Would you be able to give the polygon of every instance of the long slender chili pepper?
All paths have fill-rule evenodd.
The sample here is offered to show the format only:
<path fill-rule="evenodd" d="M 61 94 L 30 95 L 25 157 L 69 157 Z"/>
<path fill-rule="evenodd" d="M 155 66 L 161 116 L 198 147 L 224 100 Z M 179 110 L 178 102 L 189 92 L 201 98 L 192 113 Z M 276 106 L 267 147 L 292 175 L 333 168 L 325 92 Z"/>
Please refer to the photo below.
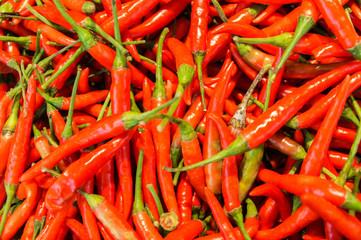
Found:
<path fill-rule="evenodd" d="M 290 216 L 292 211 L 292 208 L 290 202 L 282 191 L 274 185 L 270 184 L 265 184 L 255 188 L 250 192 L 250 196 L 266 196 L 270 197 L 276 201 L 277 206 L 279 209 L 281 218 L 284 220 Z"/>
<path fill-rule="evenodd" d="M 144 16 L 151 9 L 158 4 L 160 0 L 140 0 L 135 2 L 134 2 L 127 7 L 123 7 L 122 9 L 118 11 L 118 21 L 122 23 L 120 26 L 119 31 L 122 32 L 126 29 L 127 29 Z M 101 28 L 106 32 L 111 35 L 114 35 L 114 18 L 109 18 L 101 24 Z"/>
<path fill-rule="evenodd" d="M 191 83 L 195 72 L 195 68 L 191 52 L 190 51 L 185 44 L 178 40 L 174 38 L 170 38 L 165 41 L 165 43 L 168 47 L 174 56 L 176 61 L 177 72 L 178 78 L 179 83 L 175 95 L 177 97 L 182 98 L 183 94 L 185 90 Z M 167 114 L 172 116 L 181 100 L 180 98 L 179 101 L 170 106 Z M 167 119 L 164 119 L 160 126 L 162 128 L 166 125 Z"/>
<path fill-rule="evenodd" d="M 328 26 L 336 36 L 339 42 L 351 55 L 357 59 L 360 59 L 360 42 L 357 34 L 354 28 L 348 18 L 342 6 L 338 1 L 330 0 L 326 1 L 322 1 L 316 0 L 315 3 L 319 9 L 324 18 Z M 342 26 L 342 28 L 336 27 L 337 26 Z"/>
<path fill-rule="evenodd" d="M 104 226 L 107 231 L 111 234 L 114 239 L 141 239 L 137 233 L 132 229 L 128 222 L 123 219 L 117 214 L 118 210 L 112 205 L 103 197 L 95 194 L 89 194 L 82 192 L 89 204 L 94 213 L 98 219 Z"/>
<path fill-rule="evenodd" d="M 3 161 L 0 162 L 0 171 L 1 175 L 3 175 L 6 169 L 7 161 L 9 156 L 10 150 L 14 140 L 16 127 L 18 120 L 18 116 L 20 104 L 20 95 L 17 95 L 12 108 L 12 111 L 9 117 L 5 123 L 3 128 L 2 129 L 0 145 L 1 156 L 3 156 Z"/>
<path fill-rule="evenodd" d="M 69 199 L 73 200 L 73 196 L 80 186 L 81 186 L 92 177 L 94 176 L 99 169 L 104 163 L 104 159 L 109 161 L 115 154 L 119 148 L 131 138 L 132 134 L 130 133 L 126 133 L 121 136 L 99 147 L 87 155 L 75 162 L 70 165 L 47 192 L 46 201 L 47 206 L 49 209 L 56 210 L 62 209 L 66 204 L 65 204 Z M 88 163 L 85 167 L 84 163 Z M 83 166 L 83 168 L 79 167 Z"/>
<path fill-rule="evenodd" d="M 204 95 L 203 77 L 202 68 L 202 64 L 207 48 L 207 36 L 208 26 L 207 26 L 209 11 L 209 0 L 196 0 L 192 6 L 190 31 L 191 39 L 191 50 L 194 56 L 194 59 L 197 67 L 197 71 L 200 88 L 202 99 L 203 106 L 204 112 L 206 109 Z"/>
<path fill-rule="evenodd" d="M 190 2 L 190 0 L 184 0 L 176 1 L 178 0 L 175 0 L 171 1 L 160 9 L 145 21 L 133 28 L 129 30 L 130 35 L 131 33 L 132 38 L 141 38 L 157 31 L 164 27 L 180 14 Z"/>
<path fill-rule="evenodd" d="M 330 181 L 313 176 L 307 175 L 280 175 L 272 171 L 265 169 L 261 169 L 259 173 L 258 177 L 265 182 L 274 184 L 279 187 L 291 193 L 298 195 L 305 193 L 311 193 L 322 196 L 334 204 L 341 207 L 353 209 L 357 211 L 361 211 L 361 204 L 358 199 L 345 189 Z"/>
<path fill-rule="evenodd" d="M 293 128 L 305 128 L 309 127 L 313 124 L 322 119 L 326 114 L 329 107 L 332 102 L 335 98 L 338 91 L 339 91 L 339 87 L 334 87 L 328 94 L 317 101 L 311 108 L 304 112 L 292 118 L 287 124 Z M 347 95 L 351 94 L 354 91 L 359 87 L 359 80 L 361 77 L 361 73 L 359 71 L 351 76 L 349 89 Z"/>
<path fill-rule="evenodd" d="M 184 173 L 182 175 L 178 185 L 177 192 L 177 200 L 179 207 L 179 212 L 180 216 L 179 223 L 180 226 L 187 223 L 187 222 L 191 220 L 192 214 L 192 203 L 193 191 L 192 186 L 189 180 L 187 175 Z"/>
<path fill-rule="evenodd" d="M 121 115 L 113 115 L 105 118 L 77 133 L 70 139 L 66 141 L 57 148 L 47 157 L 35 164 L 22 175 L 20 180 L 23 181 L 31 179 L 40 173 L 42 168 L 52 168 L 62 159 L 72 153 L 100 142 L 120 135 L 126 131 L 131 129 L 139 123 L 158 111 L 167 107 L 176 99 L 174 99 L 150 111 L 141 114 L 129 111 Z"/>
<path fill-rule="evenodd" d="M 213 215 L 222 234 L 225 239 L 238 239 L 236 234 L 235 233 L 231 224 L 227 218 L 221 206 L 211 190 L 207 188 L 205 188 L 205 192 L 207 199 L 207 201 L 212 211 Z"/>
<path fill-rule="evenodd" d="M 165 239 L 173 240 L 192 239 L 196 238 L 199 234 L 201 234 L 204 228 L 204 225 L 202 221 L 198 220 L 192 220 L 180 226 L 177 230 L 173 231 L 166 236 Z"/>
<path fill-rule="evenodd" d="M 138 164 L 136 173 L 135 194 L 133 209 L 132 217 L 134 221 L 135 226 L 138 233 L 142 239 L 163 239 L 162 237 L 154 226 L 149 216 L 145 210 L 143 202 L 141 196 L 142 180 L 141 182 L 143 165 L 144 151 L 140 149 L 139 153 Z"/>
<path fill-rule="evenodd" d="M 66 8 L 77 11 L 85 13 L 87 15 L 91 15 L 96 11 L 94 2 L 82 0 L 78 1 L 75 3 L 71 1 L 67 0 L 61 0 L 61 2 Z"/>
<path fill-rule="evenodd" d="M 34 209 L 35 209 L 39 199 L 40 195 L 38 189 L 38 187 L 36 183 L 32 181 L 29 182 L 25 184 L 26 192 L 26 199 L 12 214 L 7 220 L 3 231 L 1 237 L 3 239 L 12 239 L 13 237 L 16 233 L 30 216 L 33 210 Z M 3 217 L 4 219 L 4 214 Z"/>
<path fill-rule="evenodd" d="M 164 131 L 159 131 L 157 127 L 161 121 L 157 119 L 151 121 L 151 130 L 155 147 L 156 159 L 157 172 L 160 185 L 161 192 L 166 205 L 169 212 L 174 212 L 177 216 L 179 215 L 178 206 L 174 189 L 172 182 L 172 174 L 162 169 L 166 166 L 171 166 L 170 155 L 169 153 L 170 149 L 170 135 L 169 122 L 163 130 Z M 161 63 L 162 59 L 161 52 L 162 47 L 165 36 L 169 29 L 165 28 L 162 32 L 158 45 L 157 59 L 156 82 L 152 97 L 152 107 L 153 109 L 161 104 L 165 102 L 166 98 L 165 91 L 161 69 L 162 64 Z"/>
<path fill-rule="evenodd" d="M 316 78 L 303 85 L 286 97 L 280 100 L 272 106 L 251 124 L 247 126 L 239 137 L 226 149 L 206 160 L 200 163 L 178 169 L 172 169 L 172 171 L 180 171 L 189 170 L 209 163 L 218 161 L 228 156 L 241 154 L 260 145 L 264 142 L 278 130 L 282 127 L 285 122 L 289 119 L 311 98 L 334 83 L 337 82 L 348 74 L 358 70 L 360 66 L 356 63 L 351 63 L 338 68 Z"/>
<path fill-rule="evenodd" d="M 323 165 L 325 157 L 326 157 L 328 148 L 332 138 L 332 134 L 338 122 L 333 119 L 338 119 L 342 112 L 344 103 L 345 103 L 348 96 L 348 90 L 350 83 L 350 76 L 348 75 L 342 83 L 336 96 L 329 109 L 313 142 L 313 143 L 307 153 L 306 157 L 303 161 L 301 168 L 300 174 L 304 174 L 317 176 L 321 173 L 321 169 Z"/>
<path fill-rule="evenodd" d="M 344 212 L 328 201 L 326 199 L 316 195 L 308 194 L 302 194 L 301 199 L 302 203 L 311 208 L 315 213 L 319 214 L 320 217 L 329 222 L 348 239 L 359 239 L 361 232 L 361 222 L 355 217 L 344 213 Z"/>
<path fill-rule="evenodd" d="M 121 114 L 130 110 L 130 86 L 132 77 L 130 68 L 128 66 L 125 58 L 117 47 L 116 54 L 111 72 L 112 83 L 110 88 L 110 92 L 112 112 L 115 114 Z M 118 195 L 121 194 L 123 202 L 120 204 L 125 208 L 119 210 L 123 211 L 124 217 L 127 219 L 130 213 L 133 199 L 133 184 L 131 174 L 131 164 L 129 144 L 125 144 L 116 155 L 116 161 L 119 177 L 119 187 L 116 196 L 116 206 L 119 206 L 119 199 Z M 118 21 L 114 21 L 114 33 L 116 41 L 120 42 L 121 38 L 119 30 L 119 25 Z M 115 1 L 111 1 L 113 13 L 113 19 L 117 18 L 117 10 Z"/>
<path fill-rule="evenodd" d="M 11 148 L 9 155 L 7 167 L 5 173 L 5 180 L 4 182 L 7 195 L 7 199 L 4 208 L 3 216 L 7 216 L 13 198 L 19 182 L 19 179 L 25 168 L 29 146 L 32 124 L 34 114 L 35 96 L 35 87 L 36 89 L 35 77 L 31 77 L 29 80 L 28 88 L 26 96 L 26 99 L 24 99 L 24 103 L 26 102 L 20 114 L 17 126 L 15 132 L 14 142 Z M 0 233 L 2 233 L 6 222 L 6 218 L 5 217 L 1 219 L 0 229 Z"/>

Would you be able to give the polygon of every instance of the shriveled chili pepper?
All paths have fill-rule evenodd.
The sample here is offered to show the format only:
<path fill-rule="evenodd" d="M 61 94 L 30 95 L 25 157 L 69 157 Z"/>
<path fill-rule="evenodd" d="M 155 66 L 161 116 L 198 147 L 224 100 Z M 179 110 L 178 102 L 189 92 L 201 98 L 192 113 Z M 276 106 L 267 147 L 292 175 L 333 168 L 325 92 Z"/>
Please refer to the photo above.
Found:
<path fill-rule="evenodd" d="M 132 229 L 128 222 L 123 219 L 117 214 L 118 210 L 112 205 L 103 197 L 95 194 L 89 194 L 82 192 L 89 204 L 94 213 L 98 219 L 104 226 L 105 228 L 114 239 L 141 239 L 137 233 Z"/>
<path fill-rule="evenodd" d="M 305 205 L 310 207 L 315 213 L 319 214 L 320 217 L 329 222 L 343 235 L 349 239 L 359 239 L 361 232 L 361 222 L 355 217 L 344 212 L 328 201 L 326 199 L 319 196 L 308 193 L 301 195 L 301 200 Z"/>
<path fill-rule="evenodd" d="M 141 182 L 142 175 L 143 161 L 144 155 L 144 151 L 140 149 L 139 153 L 138 164 L 136 173 L 135 192 L 134 202 L 133 209 L 132 217 L 134 221 L 135 226 L 138 233 L 142 239 L 163 239 L 162 237 L 154 226 L 149 216 L 145 210 L 143 202 L 141 196 L 142 180 Z"/>
<path fill-rule="evenodd" d="M 15 135 L 13 144 L 9 153 L 8 164 L 5 173 L 5 180 L 4 182 L 7 195 L 7 199 L 4 207 L 4 211 L 3 216 L 7 216 L 13 198 L 19 182 L 19 179 L 25 168 L 29 146 L 32 124 L 34 114 L 35 94 L 36 83 L 35 82 L 35 77 L 31 77 L 29 80 L 28 88 L 26 96 L 26 99 L 23 100 L 25 104 L 20 114 L 17 126 L 15 131 Z M 0 233 L 2 233 L 6 222 L 6 218 L 2 218 L 0 228 Z"/>
<path fill-rule="evenodd" d="M 237 235 L 235 233 L 232 226 L 224 212 L 221 206 L 211 190 L 207 188 L 205 188 L 205 192 L 207 199 L 207 201 L 212 211 L 213 215 L 222 234 L 225 239 L 238 239 Z"/>

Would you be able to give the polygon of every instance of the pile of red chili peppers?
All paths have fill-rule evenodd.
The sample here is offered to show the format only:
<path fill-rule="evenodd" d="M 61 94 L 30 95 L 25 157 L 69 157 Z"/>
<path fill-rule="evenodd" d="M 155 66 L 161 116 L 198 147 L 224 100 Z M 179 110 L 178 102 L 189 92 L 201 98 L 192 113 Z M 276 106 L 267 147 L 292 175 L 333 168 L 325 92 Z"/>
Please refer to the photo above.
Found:
<path fill-rule="evenodd" d="M 137 239 L 202 240 L 239 239 L 305 239 L 310 240 L 333 239 L 361 239 L 361 145 L 361 2 L 357 0 L 50 0 L 2 0 L 0 6 L 0 230 L 0 239 L 81 239 Z"/>

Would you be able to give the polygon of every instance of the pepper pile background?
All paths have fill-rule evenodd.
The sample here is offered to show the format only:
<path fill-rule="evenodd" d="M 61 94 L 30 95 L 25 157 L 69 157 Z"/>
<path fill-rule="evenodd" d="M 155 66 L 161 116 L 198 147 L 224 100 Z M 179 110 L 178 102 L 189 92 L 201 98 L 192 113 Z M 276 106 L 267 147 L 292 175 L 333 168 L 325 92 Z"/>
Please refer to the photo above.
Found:
<path fill-rule="evenodd" d="M 0 6 L 0 196 L 1 209 L 0 239 L 294 239 L 361 239 L 361 209 L 359 147 L 361 136 L 361 113 L 359 88 L 361 84 L 361 10 L 359 1 L 315 0 L 222 0 L 134 0 L 130 1 L 110 0 L 79 1 L 63 0 L 3 0 Z"/>

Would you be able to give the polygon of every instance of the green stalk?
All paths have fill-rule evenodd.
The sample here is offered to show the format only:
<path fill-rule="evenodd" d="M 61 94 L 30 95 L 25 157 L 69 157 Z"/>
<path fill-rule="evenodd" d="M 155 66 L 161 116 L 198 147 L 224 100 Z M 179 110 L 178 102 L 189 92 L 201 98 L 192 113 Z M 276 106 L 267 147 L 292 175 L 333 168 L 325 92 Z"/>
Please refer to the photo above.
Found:
<path fill-rule="evenodd" d="M 72 92 L 70 105 L 69 107 L 67 120 L 63 131 L 61 135 L 62 138 L 64 139 L 68 139 L 73 135 L 72 124 L 73 120 L 73 116 L 75 101 L 78 85 L 81 73 L 82 70 L 80 66 L 78 66 L 77 73 L 73 87 Z"/>
<path fill-rule="evenodd" d="M 103 104 L 99 114 L 97 118 L 97 121 L 101 120 L 104 116 L 106 109 L 108 106 L 110 102 L 110 93 L 109 93 Z"/>
<path fill-rule="evenodd" d="M 115 40 L 117 43 L 121 43 L 121 36 L 119 28 L 119 24 L 117 11 L 116 0 L 111 0 L 112 7 L 112 11 L 114 22 L 114 34 Z M 116 48 L 116 56 L 114 60 L 113 67 L 114 69 L 127 68 L 128 68 L 128 66 L 125 58 L 122 52 L 125 49 L 122 45 L 121 47 L 123 48 Z"/>
<path fill-rule="evenodd" d="M 144 150 L 142 149 L 140 149 L 136 173 L 135 192 L 133 208 L 133 214 L 137 214 L 145 211 L 145 209 L 141 194 L 141 185 L 142 181 L 141 177 L 142 175 L 142 171 L 144 155 Z"/>
<path fill-rule="evenodd" d="M 156 60 L 156 80 L 152 98 L 161 98 L 166 99 L 166 92 L 163 80 L 162 67 L 162 51 L 163 45 L 165 38 L 166 34 L 170 31 L 169 30 L 168 28 L 164 28 L 159 38 L 157 51 Z"/>
<path fill-rule="evenodd" d="M 68 34 L 70 34 L 70 31 L 63 27 L 59 25 L 55 24 L 47 19 L 39 13 L 28 4 L 26 7 L 35 17 L 36 15 L 37 20 L 39 20 L 46 24 L 47 25 L 61 32 Z"/>
<path fill-rule="evenodd" d="M 242 206 L 240 205 L 239 207 L 234 209 L 230 212 L 228 212 L 229 216 L 230 214 L 231 216 L 236 223 L 242 234 L 245 240 L 251 240 L 251 238 L 248 233 L 245 227 L 243 220 Z M 211 0 L 213 1 L 215 0 Z"/>
<path fill-rule="evenodd" d="M 146 186 L 152 195 L 156 204 L 159 215 L 165 214 L 164 213 L 164 211 L 159 197 L 155 190 L 154 186 L 151 184 L 149 184 Z"/>

